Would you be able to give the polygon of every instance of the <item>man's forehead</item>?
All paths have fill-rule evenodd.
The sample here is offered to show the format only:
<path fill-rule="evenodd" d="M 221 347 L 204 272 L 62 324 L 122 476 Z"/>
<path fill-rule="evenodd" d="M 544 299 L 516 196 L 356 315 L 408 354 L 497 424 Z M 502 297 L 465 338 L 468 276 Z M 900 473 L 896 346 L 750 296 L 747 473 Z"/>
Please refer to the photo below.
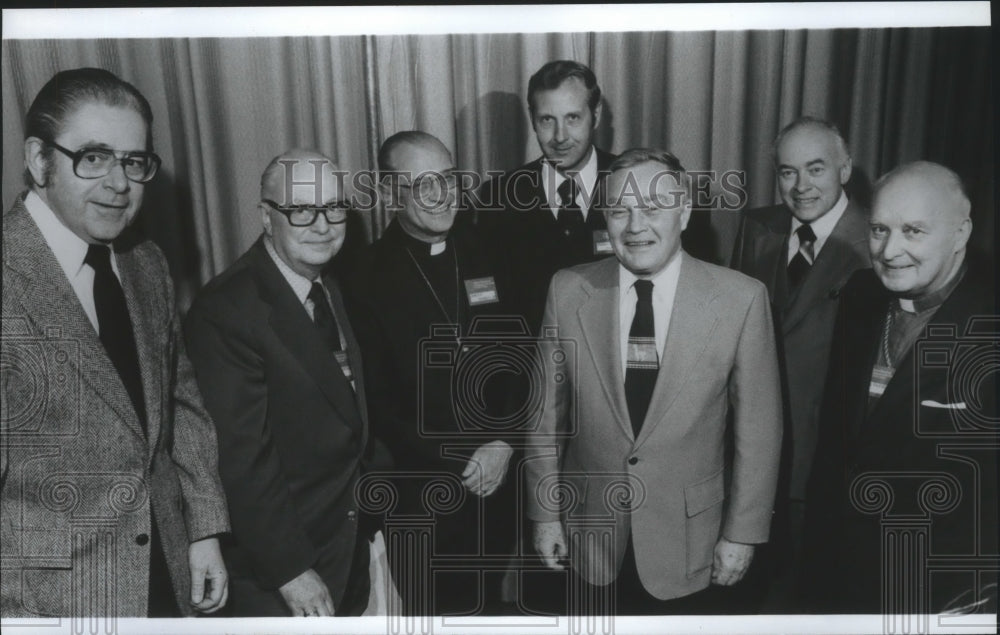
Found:
<path fill-rule="evenodd" d="M 308 156 L 304 157 L 286 157 L 278 160 L 278 165 L 271 172 L 265 184 L 265 197 L 284 204 L 324 204 L 341 198 L 345 187 L 345 182 L 336 165 L 324 157 Z"/>
<path fill-rule="evenodd" d="M 447 171 L 455 168 L 450 154 L 447 149 L 437 143 L 425 141 L 413 143 L 409 142 L 402 143 L 392 152 L 391 162 L 396 171 L 412 171 L 416 172 L 433 171 Z"/>
<path fill-rule="evenodd" d="M 71 138 L 74 142 L 105 146 L 123 150 L 140 149 L 144 148 L 148 131 L 147 124 L 136 110 L 127 106 L 114 106 L 95 100 L 89 100 L 79 105 L 68 113 L 61 123 L 59 135 L 64 138 Z"/>
<path fill-rule="evenodd" d="M 836 155 L 836 139 L 831 132 L 817 127 L 807 126 L 790 131 L 778 146 L 777 152 L 779 163 L 795 160 L 811 161 L 816 160 L 824 160 Z"/>
<path fill-rule="evenodd" d="M 942 193 L 921 183 L 913 182 L 909 183 L 898 183 L 887 186 L 877 193 L 872 208 L 872 220 L 877 222 L 907 224 L 933 224 L 945 220 L 950 214 L 949 201 Z"/>
<path fill-rule="evenodd" d="M 551 105 L 555 102 L 566 102 L 571 101 L 578 105 L 586 105 L 586 101 L 588 97 L 588 92 L 585 84 L 581 78 L 574 76 L 570 76 L 564 80 L 559 86 L 551 89 L 545 89 L 539 90 L 536 94 L 536 106 L 540 109 L 547 105 Z"/>

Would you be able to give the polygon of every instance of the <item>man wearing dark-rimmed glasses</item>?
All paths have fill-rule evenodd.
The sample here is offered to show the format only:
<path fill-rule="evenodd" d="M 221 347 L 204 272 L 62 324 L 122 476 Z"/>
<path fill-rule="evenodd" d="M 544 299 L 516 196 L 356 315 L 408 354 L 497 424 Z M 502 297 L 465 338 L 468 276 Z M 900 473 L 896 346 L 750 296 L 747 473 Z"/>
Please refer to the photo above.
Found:
<path fill-rule="evenodd" d="M 220 471 L 232 519 L 234 540 L 223 548 L 232 576 L 232 614 L 236 616 L 360 616 L 369 601 L 369 533 L 353 497 L 355 484 L 367 467 L 365 452 L 369 438 L 361 357 L 335 280 L 323 270 L 344 244 L 350 200 L 332 160 L 314 151 L 295 149 L 274 158 L 264 170 L 257 212 L 263 221 L 263 235 L 242 257 L 199 292 L 184 325 L 192 361 L 220 439 Z"/>
<path fill-rule="evenodd" d="M 28 190 L 3 217 L 3 365 L 0 374 L 0 517 L 3 523 L 1 602 L 2 616 L 167 617 L 217 611 L 226 602 L 228 582 L 217 535 L 229 530 L 223 491 L 217 472 L 215 431 L 204 409 L 182 345 L 167 262 L 154 243 L 119 240 L 120 235 L 137 217 L 146 183 L 154 177 L 161 162 L 152 149 L 152 110 L 140 91 L 104 69 L 83 68 L 58 73 L 39 91 L 26 116 L 24 152 Z"/>

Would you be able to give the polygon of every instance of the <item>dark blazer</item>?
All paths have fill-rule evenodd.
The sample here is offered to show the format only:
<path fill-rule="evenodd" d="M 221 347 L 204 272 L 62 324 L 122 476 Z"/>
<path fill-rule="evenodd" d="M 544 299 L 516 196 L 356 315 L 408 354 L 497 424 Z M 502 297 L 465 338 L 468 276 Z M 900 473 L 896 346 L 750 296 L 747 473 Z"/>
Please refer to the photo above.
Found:
<path fill-rule="evenodd" d="M 819 412 L 840 288 L 854 271 L 871 266 L 867 246 L 868 230 L 866 211 L 849 201 L 847 208 L 823 246 L 800 289 L 794 294 L 789 293 L 787 279 L 787 250 L 792 218 L 791 213 L 785 205 L 749 210 L 743 215 L 730 266 L 761 281 L 768 287 L 777 329 L 786 417 L 785 457 L 786 465 L 778 495 L 803 501 L 812 458 L 815 451 Z"/>
<path fill-rule="evenodd" d="M 223 551 L 234 580 L 232 600 L 237 615 L 271 614 L 284 603 L 275 604 L 277 588 L 313 567 L 326 583 L 337 610 L 341 607 L 358 533 L 358 511 L 352 491 L 363 470 L 362 458 L 368 435 L 362 360 L 335 280 L 325 277 L 338 325 L 344 337 L 357 387 L 356 396 L 333 356 L 326 351 L 310 317 L 267 252 L 261 238 L 226 271 L 211 281 L 198 295 L 185 321 L 185 332 L 198 380 L 219 433 L 219 464 L 232 518 L 234 541 Z"/>
<path fill-rule="evenodd" d="M 442 445 L 453 444 L 459 437 L 485 443 L 498 437 L 487 428 L 463 427 L 455 413 L 451 379 L 455 366 L 426 364 L 428 351 L 455 346 L 455 339 L 446 335 L 430 340 L 432 325 L 453 324 L 454 316 L 444 314 L 407 252 L 407 238 L 395 220 L 387 228 L 381 238 L 364 250 L 352 268 L 353 274 L 345 280 L 345 292 L 364 355 L 369 389 L 368 401 L 376 434 L 388 447 L 394 458 L 396 467 L 402 470 L 440 470 L 460 474 L 474 447 L 451 458 L 442 457 Z M 461 319 L 458 326 L 463 337 L 468 337 L 474 317 L 503 314 L 508 289 L 472 226 L 453 230 L 448 239 L 449 253 L 454 250 L 460 276 Z M 493 276 L 498 292 L 498 302 L 469 306 L 463 281 Z M 455 308 L 446 302 L 449 313 Z"/>
<path fill-rule="evenodd" d="M 587 214 L 585 230 L 568 238 L 562 234 L 544 191 L 542 180 L 542 158 L 486 182 L 476 200 L 477 222 L 492 248 L 496 248 L 500 261 L 513 285 L 512 307 L 527 320 L 532 332 L 536 333 L 544 310 L 547 289 L 552 275 L 559 269 L 605 258 L 611 251 L 595 252 L 594 232 L 607 230 L 603 214 L 593 205 Z M 598 179 L 592 197 L 596 195 L 615 156 L 596 148 L 598 168 Z"/>
<path fill-rule="evenodd" d="M 501 404 L 504 394 L 501 377 L 484 362 L 495 348 L 504 323 L 482 323 L 488 332 L 473 333 L 474 320 L 503 314 L 508 290 L 472 226 L 454 227 L 448 236 L 446 251 L 440 256 L 447 264 L 457 262 L 460 305 L 457 325 L 450 292 L 441 287 L 436 292 L 449 312 L 445 315 L 408 252 L 427 247 L 412 240 L 394 220 L 378 240 L 362 252 L 344 289 L 365 358 L 373 432 L 388 446 L 395 462 L 393 502 L 386 516 L 390 566 L 401 594 L 405 614 L 475 610 L 481 595 L 467 568 L 481 567 L 475 557 L 484 552 L 506 553 L 512 541 L 514 511 L 509 477 L 505 485 L 484 500 L 465 490 L 460 476 L 477 447 L 507 435 L 478 415 L 496 412 L 477 403 L 476 388 L 484 387 L 486 403 Z M 434 592 L 419 593 L 413 586 L 424 587 L 430 564 L 425 559 L 430 553 L 472 556 L 461 575 L 434 575 Z M 433 541 L 427 553 L 420 551 L 422 544 L 408 541 L 399 525 L 421 518 L 433 520 Z M 493 278 L 499 301 L 470 306 L 464 281 Z M 534 345 L 525 331 L 516 339 L 523 347 Z M 419 598 L 433 597 L 431 605 L 420 604 Z M 426 260 L 421 260 L 429 276 L 434 277 Z M 449 285 L 455 284 L 449 270 Z"/>
<path fill-rule="evenodd" d="M 989 582 L 996 583 L 997 551 L 997 453 L 995 361 L 983 369 L 982 362 L 996 346 L 997 326 L 971 320 L 976 316 L 995 319 L 994 292 L 967 275 L 933 315 L 926 331 L 900 363 L 881 397 L 867 415 L 868 387 L 890 297 L 872 270 L 856 272 L 842 292 L 821 419 L 820 441 L 808 494 L 804 580 L 812 609 L 831 612 L 875 613 L 890 610 L 915 613 L 940 612 L 952 602 L 971 604 Z M 882 536 L 894 533 L 892 521 L 899 525 L 923 525 L 931 538 L 924 544 L 912 532 L 906 544 Z M 931 574 L 929 584 L 920 571 L 940 556 L 963 556 Z M 882 546 L 909 545 L 926 551 L 912 563 L 906 554 L 882 552 Z M 908 603 L 899 604 L 900 576 L 914 591 Z M 881 603 L 883 583 L 898 603 L 884 607 Z M 979 590 L 974 588 L 972 570 L 978 566 L 982 574 Z M 927 593 L 926 601 L 914 602 L 918 593 Z M 954 409 L 963 401 L 967 409 Z"/>
<path fill-rule="evenodd" d="M 561 271 L 552 279 L 544 324 L 558 327 L 558 340 L 542 339 L 546 384 L 541 418 L 526 453 L 527 515 L 534 521 L 565 521 L 572 568 L 591 584 L 606 585 L 617 577 L 631 534 L 638 573 L 644 587 L 656 598 L 671 600 L 708 587 L 714 547 L 719 537 L 750 544 L 767 542 L 778 471 L 778 454 L 782 431 L 779 374 L 770 312 L 764 285 L 741 274 L 693 258 L 682 252 L 679 278 L 661 366 L 644 424 L 637 438 L 629 422 L 619 344 L 619 265 L 615 257 Z M 733 414 L 735 459 L 726 464 L 727 413 Z"/>
<path fill-rule="evenodd" d="M 167 261 L 152 242 L 115 246 L 122 287 L 133 326 L 144 395 L 148 434 L 144 431 L 124 385 L 51 249 L 24 207 L 22 196 L 3 217 L 3 347 L 0 497 L 3 548 L 0 602 L 3 617 L 93 615 L 145 616 L 147 612 L 151 521 L 153 511 L 180 611 L 191 614 L 188 546 L 193 541 L 229 530 L 224 495 L 216 468 L 216 434 L 202 403 L 182 342 Z"/>

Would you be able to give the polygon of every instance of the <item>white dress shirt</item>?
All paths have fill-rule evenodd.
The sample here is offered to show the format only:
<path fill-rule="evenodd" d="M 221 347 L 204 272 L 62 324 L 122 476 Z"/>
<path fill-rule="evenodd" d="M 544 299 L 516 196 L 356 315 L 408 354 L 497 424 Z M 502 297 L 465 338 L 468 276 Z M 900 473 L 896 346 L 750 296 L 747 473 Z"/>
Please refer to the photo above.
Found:
<path fill-rule="evenodd" d="M 24 204 L 30 216 L 37 226 L 67 278 L 84 311 L 95 330 L 99 335 L 99 326 L 94 298 L 94 284 L 95 272 L 93 268 L 83 263 L 89 248 L 89 244 L 64 225 L 47 204 L 32 190 L 24 199 Z M 121 278 L 113 248 L 111 251 L 111 267 L 116 277 Z"/>
<path fill-rule="evenodd" d="M 836 204 L 825 214 L 810 224 L 816 238 L 813 244 L 813 250 L 814 258 L 819 256 L 820 251 L 848 206 L 848 198 L 842 189 L 840 196 Z M 790 263 L 800 248 L 799 238 L 795 231 L 804 224 L 793 216 L 786 263 Z"/>
<path fill-rule="evenodd" d="M 308 296 L 311 290 L 313 282 L 319 282 L 324 291 L 332 313 L 332 305 L 329 301 L 329 292 L 322 283 L 322 280 L 318 277 L 314 280 L 310 280 L 291 269 L 281 258 L 276 251 L 270 237 L 265 236 L 264 243 L 267 252 L 276 265 L 279 271 L 288 283 L 296 297 L 306 310 L 310 318 L 314 320 L 314 303 Z M 344 343 L 341 335 L 341 342 L 342 348 Z"/>
<path fill-rule="evenodd" d="M 659 359 L 662 366 L 664 349 L 679 278 L 681 263 L 680 251 L 678 251 L 667 265 L 649 280 L 653 283 L 652 300 L 654 316 L 654 337 Z M 626 372 L 629 331 L 636 311 L 637 296 L 634 285 L 638 277 L 619 264 L 619 339 L 622 374 L 623 378 Z"/>
<path fill-rule="evenodd" d="M 590 157 L 587 162 L 575 176 L 577 187 L 576 201 L 582 212 L 585 221 L 586 220 L 598 174 L 597 157 L 596 147 L 591 146 Z M 541 173 L 542 183 L 551 213 L 558 218 L 558 212 L 562 205 L 558 192 L 558 188 L 568 177 L 559 171 L 550 163 L 543 159 Z"/>

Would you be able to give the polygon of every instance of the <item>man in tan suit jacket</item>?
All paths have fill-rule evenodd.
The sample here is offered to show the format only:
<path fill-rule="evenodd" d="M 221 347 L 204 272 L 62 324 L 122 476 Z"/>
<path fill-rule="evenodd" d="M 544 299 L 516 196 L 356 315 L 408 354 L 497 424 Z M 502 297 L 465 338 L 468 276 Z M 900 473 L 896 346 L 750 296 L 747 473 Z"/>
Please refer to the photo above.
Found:
<path fill-rule="evenodd" d="M 184 351 L 167 262 L 152 242 L 131 242 L 122 233 L 138 214 L 145 184 L 155 175 L 160 161 L 152 151 L 150 106 L 137 89 L 102 69 L 78 69 L 59 73 L 44 86 L 28 111 L 25 143 L 26 179 L 31 187 L 3 217 L 2 400 L 0 435 L 0 519 L 3 576 L 0 585 L 0 612 L 4 617 L 105 616 L 112 631 L 116 616 L 176 616 L 215 611 L 226 602 L 227 576 L 216 535 L 229 530 L 224 496 L 216 469 L 216 438 Z"/>
<path fill-rule="evenodd" d="M 708 584 L 732 585 L 741 579 L 753 557 L 754 545 L 767 541 L 777 477 L 781 431 L 780 385 L 771 317 L 765 287 L 744 275 L 691 258 L 680 249 L 680 235 L 692 211 L 688 177 L 675 157 L 658 150 L 628 150 L 612 164 L 605 211 L 615 257 L 557 272 L 549 289 L 541 347 L 547 385 L 542 415 L 525 458 L 529 488 L 528 514 L 535 523 L 535 546 L 551 568 L 561 567 L 559 560 L 568 555 L 575 577 L 569 612 L 668 613 L 710 612 Z M 732 460 L 726 460 L 727 419 L 732 416 Z"/>

